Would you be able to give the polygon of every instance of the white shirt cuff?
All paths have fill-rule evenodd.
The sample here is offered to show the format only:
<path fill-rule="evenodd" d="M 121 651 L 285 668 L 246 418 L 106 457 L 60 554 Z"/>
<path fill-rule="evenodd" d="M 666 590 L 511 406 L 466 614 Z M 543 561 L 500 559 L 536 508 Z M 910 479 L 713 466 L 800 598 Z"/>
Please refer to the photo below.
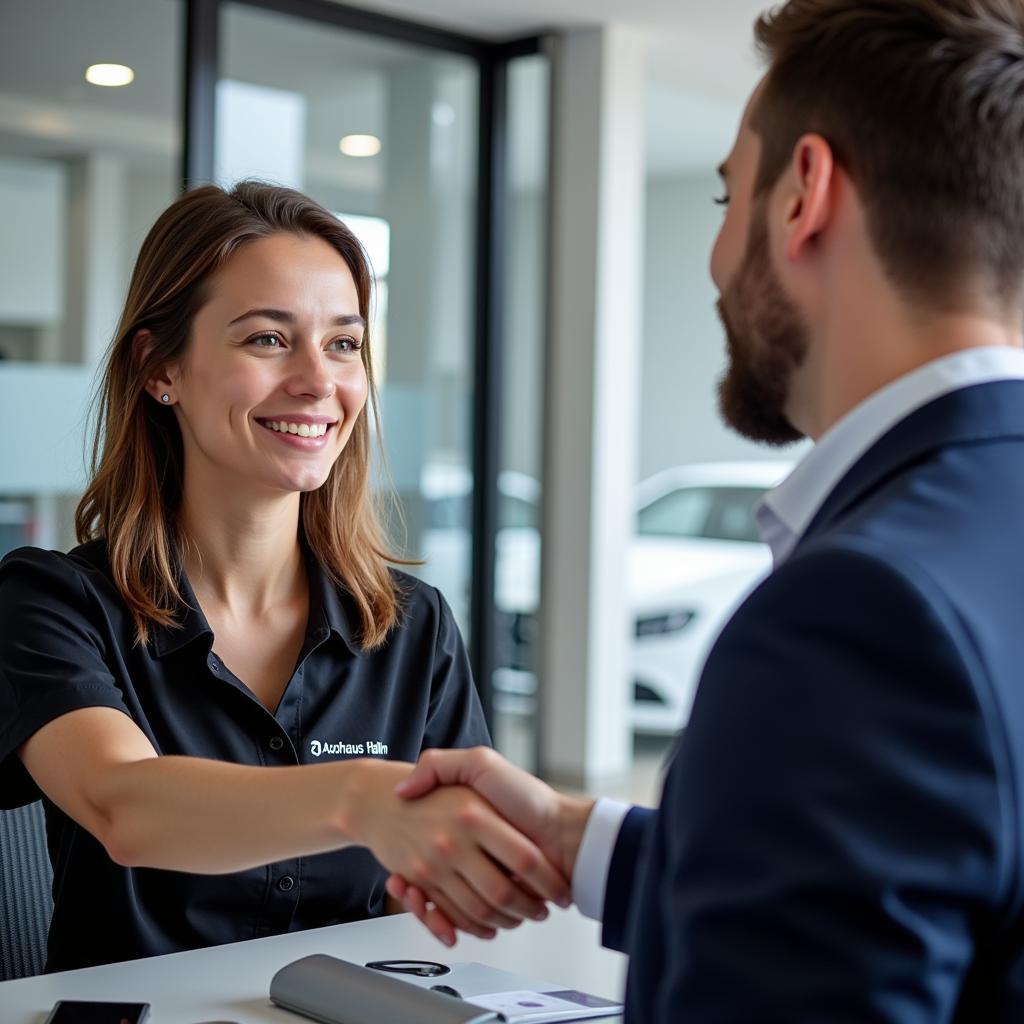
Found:
<path fill-rule="evenodd" d="M 574 866 L 572 881 L 573 898 L 578 909 L 585 917 L 601 921 L 610 863 L 622 822 L 632 806 L 602 797 L 595 804 L 587 823 Z"/>

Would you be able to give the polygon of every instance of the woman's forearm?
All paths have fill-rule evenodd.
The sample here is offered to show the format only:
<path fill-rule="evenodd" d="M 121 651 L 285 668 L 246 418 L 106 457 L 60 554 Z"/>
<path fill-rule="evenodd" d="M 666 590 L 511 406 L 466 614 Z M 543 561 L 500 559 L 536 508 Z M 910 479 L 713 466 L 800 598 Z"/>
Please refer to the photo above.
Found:
<path fill-rule="evenodd" d="M 413 766 L 370 757 L 308 766 L 258 767 L 180 756 L 158 756 L 151 742 L 125 714 L 107 707 L 87 707 L 63 714 L 42 727 L 17 750 L 32 779 L 52 802 L 100 841 L 113 859 L 121 864 L 208 874 L 227 873 L 356 844 L 368 848 L 386 870 L 409 880 L 458 928 L 482 935 L 522 919 L 545 914 L 543 900 L 568 901 L 569 882 L 532 842 L 501 817 L 487 801 L 467 787 L 451 784 L 412 801 L 402 799 L 395 790 Z"/>
<path fill-rule="evenodd" d="M 544 900 L 568 901 L 569 883 L 532 842 L 520 834 L 477 794 L 462 785 L 445 786 L 414 801 L 402 800 L 394 790 L 413 768 L 401 762 L 364 758 L 311 766 L 255 767 L 181 756 L 143 756 L 120 760 L 93 770 L 74 801 L 81 821 L 103 843 L 113 860 L 125 865 L 210 874 L 226 873 L 357 844 L 369 848 L 387 871 L 409 879 L 458 928 L 481 935 L 491 934 L 494 925 L 510 926 L 525 917 L 544 917 Z"/>
<path fill-rule="evenodd" d="M 102 822 L 100 838 L 112 858 L 120 864 L 211 874 L 237 871 L 271 862 L 329 851 L 360 841 L 351 828 L 374 778 L 381 775 L 392 786 L 411 768 L 400 763 L 362 759 L 311 766 L 253 767 L 191 757 L 166 756 L 125 763 L 110 769 L 96 785 L 93 800 Z"/>

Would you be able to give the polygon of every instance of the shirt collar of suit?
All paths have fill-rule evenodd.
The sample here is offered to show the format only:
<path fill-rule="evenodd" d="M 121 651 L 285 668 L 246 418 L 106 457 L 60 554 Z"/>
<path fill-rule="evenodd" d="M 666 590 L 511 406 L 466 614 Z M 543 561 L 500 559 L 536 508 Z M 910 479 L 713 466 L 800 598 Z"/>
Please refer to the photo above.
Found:
<path fill-rule="evenodd" d="M 871 446 L 893 427 L 919 408 L 948 393 L 974 385 L 1005 380 L 1024 380 L 1024 350 L 1005 346 L 992 346 L 965 350 L 935 360 L 888 384 L 871 395 L 830 428 L 783 482 L 767 495 L 756 511 L 757 524 L 763 540 L 770 547 L 776 568 L 787 559 L 836 485 Z"/>

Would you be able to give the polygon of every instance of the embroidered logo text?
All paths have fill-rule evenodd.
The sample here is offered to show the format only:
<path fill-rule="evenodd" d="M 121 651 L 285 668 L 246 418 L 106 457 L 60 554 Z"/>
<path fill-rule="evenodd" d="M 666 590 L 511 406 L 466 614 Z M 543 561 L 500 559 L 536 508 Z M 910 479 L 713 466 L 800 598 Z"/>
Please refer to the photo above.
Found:
<path fill-rule="evenodd" d="M 388 752 L 388 745 L 382 741 L 370 740 L 359 743 L 329 742 L 315 739 L 310 742 L 310 753 L 312 757 L 319 757 L 326 755 L 357 756 L 367 754 L 375 756 L 386 756 Z"/>

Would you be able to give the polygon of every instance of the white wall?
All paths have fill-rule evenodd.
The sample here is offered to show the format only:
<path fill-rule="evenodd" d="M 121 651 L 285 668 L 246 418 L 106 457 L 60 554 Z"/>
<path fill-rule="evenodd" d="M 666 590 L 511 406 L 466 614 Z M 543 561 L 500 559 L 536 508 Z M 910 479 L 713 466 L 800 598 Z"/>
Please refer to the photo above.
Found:
<path fill-rule="evenodd" d="M 746 442 L 723 425 L 717 407 L 716 385 L 725 367 L 725 337 L 714 307 L 717 295 L 709 276 L 708 261 L 723 211 L 711 201 L 722 190 L 713 171 L 676 177 L 648 179 L 645 191 L 645 254 L 642 309 L 643 353 L 640 413 L 640 444 L 637 462 L 638 480 L 669 466 L 699 461 L 779 458 L 779 451 Z M 511 216 L 505 366 L 507 395 L 504 408 L 504 466 L 537 476 L 537 451 L 541 418 L 536 317 L 543 309 L 541 276 L 535 255 L 542 250 L 546 219 L 543 200 L 537 195 L 520 195 L 515 198 Z"/>
<path fill-rule="evenodd" d="M 17 444 L 6 444 L 0 457 L 0 494 L 34 494 L 77 493 L 85 484 L 86 430 L 88 407 L 93 385 L 92 368 L 84 365 L 62 365 L 5 361 L 0 364 L 0 430 L 5 438 L 18 438 Z M 45 429 L 25 432 L 25 424 L 40 421 L 40 408 L 45 408 Z"/>
<path fill-rule="evenodd" d="M 514 194 L 509 205 L 508 241 L 504 328 L 502 430 L 502 468 L 518 471 L 539 479 L 543 412 L 543 373 L 546 270 L 542 256 L 546 251 L 547 211 L 545 196 L 534 191 Z"/>
<path fill-rule="evenodd" d="M 65 213 L 65 178 L 62 167 L 56 162 L 2 158 L 0 162 L 0 221 L 3 225 L 3 243 L 0 247 L 0 324 L 19 326 L 52 325 L 60 320 L 63 283 L 60 256 L 62 248 Z"/>
<path fill-rule="evenodd" d="M 710 171 L 677 177 L 648 179 L 646 191 L 644 296 L 642 313 L 644 342 L 641 393 L 641 423 L 638 468 L 641 479 L 669 466 L 701 461 L 779 458 L 779 451 L 749 443 L 723 426 L 717 407 L 717 383 L 725 367 L 725 337 L 714 307 L 717 296 L 707 267 L 723 210 L 711 200 L 722 191 L 716 175 Z"/>
<path fill-rule="evenodd" d="M 178 168 L 176 164 L 166 160 L 142 159 L 127 164 L 125 172 L 124 208 L 122 218 L 123 235 L 122 240 L 122 302 L 126 295 L 131 272 L 144 239 L 159 216 L 177 196 L 179 191 Z M 118 324 L 114 322 L 108 326 L 112 338 Z M 122 309 L 119 303 L 118 315 Z"/>

